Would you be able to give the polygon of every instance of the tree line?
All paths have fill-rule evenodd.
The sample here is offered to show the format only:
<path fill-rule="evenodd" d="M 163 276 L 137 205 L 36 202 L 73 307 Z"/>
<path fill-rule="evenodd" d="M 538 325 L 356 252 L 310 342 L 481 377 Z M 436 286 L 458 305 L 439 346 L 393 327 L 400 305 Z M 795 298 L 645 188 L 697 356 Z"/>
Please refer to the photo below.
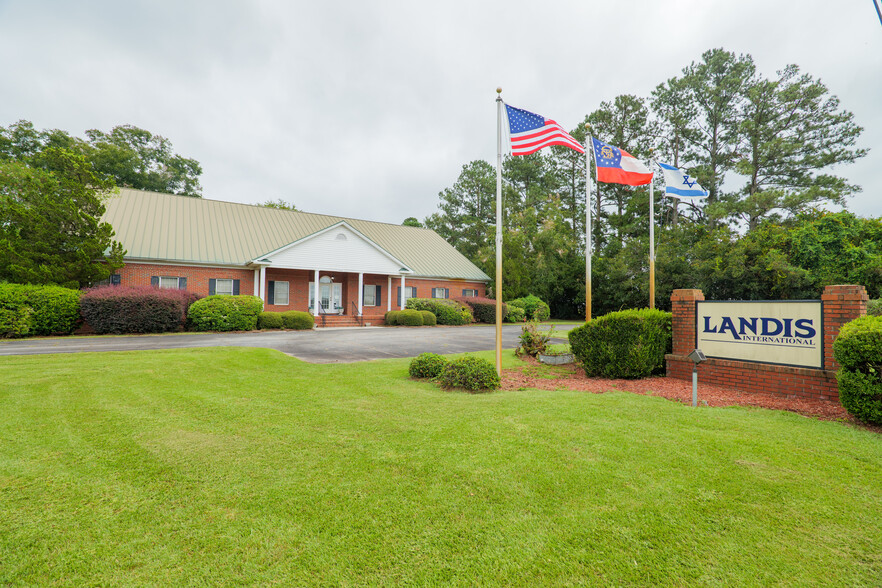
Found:
<path fill-rule="evenodd" d="M 589 123 L 592 135 L 645 161 L 650 158 L 684 168 L 710 193 L 703 204 L 663 198 L 664 185 L 656 183 L 657 271 L 656 306 L 667 308 L 672 288 L 702 288 L 707 296 L 722 299 L 817 298 L 823 285 L 844 281 L 863 284 L 878 298 L 882 281 L 882 230 L 879 219 L 860 219 L 849 213 L 823 212 L 841 206 L 860 188 L 830 170 L 863 157 L 868 150 L 855 146 L 862 130 L 822 82 L 790 64 L 770 78 L 760 74 L 751 56 L 714 48 L 683 69 L 680 75 L 658 84 L 649 97 L 622 95 L 601 104 L 569 133 L 583 143 Z M 585 156 L 564 147 L 553 147 L 524 157 L 503 158 L 503 298 L 510 299 L 533 293 L 548 301 L 556 317 L 579 317 L 585 313 Z M 592 297 L 596 313 L 648 306 L 649 190 L 602 183 L 593 187 L 590 208 L 593 220 Z M 489 162 L 477 160 L 464 165 L 456 182 L 440 192 L 438 210 L 423 221 L 492 277 L 495 273 L 495 220 L 496 170 Z"/>

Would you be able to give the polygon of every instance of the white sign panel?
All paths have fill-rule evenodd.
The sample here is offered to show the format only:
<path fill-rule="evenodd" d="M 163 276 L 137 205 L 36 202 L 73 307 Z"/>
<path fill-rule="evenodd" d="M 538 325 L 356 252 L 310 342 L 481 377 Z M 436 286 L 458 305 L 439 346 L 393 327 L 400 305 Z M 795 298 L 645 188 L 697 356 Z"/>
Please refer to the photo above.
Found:
<path fill-rule="evenodd" d="M 817 368 L 823 368 L 823 342 L 822 305 L 820 301 L 698 301 L 696 305 L 696 347 L 709 357 Z"/>

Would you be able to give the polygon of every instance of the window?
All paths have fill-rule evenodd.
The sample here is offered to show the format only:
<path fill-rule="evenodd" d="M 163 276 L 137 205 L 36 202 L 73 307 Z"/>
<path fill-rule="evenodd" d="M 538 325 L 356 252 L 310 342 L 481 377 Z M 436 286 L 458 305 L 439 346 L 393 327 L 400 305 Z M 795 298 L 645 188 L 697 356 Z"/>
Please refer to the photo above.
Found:
<path fill-rule="evenodd" d="M 366 306 L 377 306 L 377 291 L 378 287 L 375 285 L 365 285 L 364 288 L 363 304 Z"/>
<path fill-rule="evenodd" d="M 186 289 L 186 278 L 178 277 L 161 276 L 157 278 L 158 277 L 151 278 L 151 284 L 163 289 Z"/>
<path fill-rule="evenodd" d="M 118 274 L 113 274 L 106 279 L 102 280 L 92 283 L 93 287 L 101 286 L 114 285 L 121 285 L 121 276 Z"/>
<path fill-rule="evenodd" d="M 478 297 L 478 290 L 476 289 L 463 289 L 462 292 L 462 296 L 465 297 Z"/>
<path fill-rule="evenodd" d="M 239 295 L 240 291 L 240 280 L 234 279 L 216 279 L 212 278 L 208 280 L 209 291 L 209 295 Z"/>
<path fill-rule="evenodd" d="M 405 289 L 406 290 L 405 295 L 406 297 L 405 302 L 406 304 L 406 299 L 413 298 L 417 297 L 416 287 L 410 286 L 406 286 Z M 398 290 L 398 297 L 399 307 L 401 304 L 401 288 L 399 285 Z"/>
<path fill-rule="evenodd" d="M 269 284 L 268 301 L 267 299 L 268 304 L 281 305 L 289 305 L 289 281 L 270 281 Z"/>
<path fill-rule="evenodd" d="M 233 296 L 233 279 L 217 279 L 215 285 L 215 295 L 224 295 Z"/>
<path fill-rule="evenodd" d="M 432 298 L 449 298 L 449 289 L 445 288 L 432 288 Z"/>

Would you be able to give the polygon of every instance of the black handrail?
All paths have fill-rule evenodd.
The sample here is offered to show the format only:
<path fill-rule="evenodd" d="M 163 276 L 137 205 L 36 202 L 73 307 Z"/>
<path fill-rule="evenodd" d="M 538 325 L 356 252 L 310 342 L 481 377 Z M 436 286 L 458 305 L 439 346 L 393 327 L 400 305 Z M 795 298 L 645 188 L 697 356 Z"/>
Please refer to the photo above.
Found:
<path fill-rule="evenodd" d="M 358 307 L 355 302 L 351 302 L 351 304 L 353 308 L 354 314 L 352 315 L 356 317 L 356 319 L 360 326 L 364 326 L 363 322 L 363 318 L 359 312 L 358 311 Z"/>

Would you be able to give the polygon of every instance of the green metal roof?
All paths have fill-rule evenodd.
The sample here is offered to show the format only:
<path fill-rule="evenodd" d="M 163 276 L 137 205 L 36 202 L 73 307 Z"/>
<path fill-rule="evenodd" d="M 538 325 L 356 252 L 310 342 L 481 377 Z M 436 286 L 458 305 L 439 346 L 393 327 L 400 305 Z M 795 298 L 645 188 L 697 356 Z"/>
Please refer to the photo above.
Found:
<path fill-rule="evenodd" d="M 115 229 L 116 237 L 127 251 L 126 259 L 164 261 L 180 263 L 243 266 L 269 253 L 339 222 L 345 221 L 391 255 L 405 263 L 416 277 L 456 278 L 488 282 L 489 277 L 432 230 L 349 218 L 275 209 L 261 206 L 218 201 L 123 188 L 107 198 L 104 219 Z"/>

